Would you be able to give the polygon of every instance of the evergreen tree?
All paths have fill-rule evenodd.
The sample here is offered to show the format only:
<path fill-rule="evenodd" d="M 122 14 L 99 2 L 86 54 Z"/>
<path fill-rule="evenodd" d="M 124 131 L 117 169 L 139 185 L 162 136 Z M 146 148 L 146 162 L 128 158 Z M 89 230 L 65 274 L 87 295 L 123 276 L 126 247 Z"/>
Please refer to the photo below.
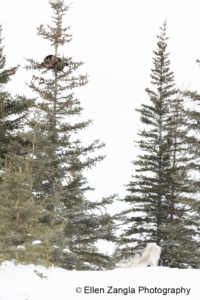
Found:
<path fill-rule="evenodd" d="M 200 94 L 196 91 L 192 91 L 187 89 L 187 90 L 182 91 L 182 96 L 187 100 L 188 108 L 184 110 L 185 116 L 187 123 L 188 129 L 190 133 L 188 137 L 187 136 L 187 141 L 189 145 L 189 153 L 192 158 L 190 165 L 190 170 L 192 175 L 193 181 L 192 190 L 196 189 L 198 192 L 196 199 L 199 199 L 200 186 L 199 182 L 200 166 L 200 135 L 199 137 L 200 129 L 199 123 L 200 117 L 199 105 L 200 99 Z M 192 218 L 198 222 L 200 218 L 200 212 L 199 205 L 198 201 L 191 204 L 193 213 Z M 196 234 L 196 240 L 199 241 L 199 225 L 198 227 L 198 231 Z M 197 250 L 195 255 L 196 259 L 199 257 L 199 250 Z M 200 60 L 197 59 L 196 62 L 200 64 Z"/>
<path fill-rule="evenodd" d="M 29 142 L 21 138 L 20 137 L 19 131 L 22 131 L 23 125 L 25 118 L 28 114 L 28 107 L 30 107 L 32 102 L 31 100 L 27 100 L 24 96 L 20 96 L 18 95 L 13 98 L 10 93 L 5 90 L 6 84 L 10 81 L 12 77 L 18 70 L 19 66 L 7 69 L 5 67 L 6 62 L 6 58 L 3 52 L 2 39 L 1 35 L 2 31 L 2 26 L 0 26 L 0 183 L 1 179 L 2 168 L 4 167 L 5 163 L 6 156 L 20 155 L 24 152 L 21 150 L 25 147 L 30 146 Z"/>
<path fill-rule="evenodd" d="M 5 70 L 6 58 L 3 54 L 2 37 L 1 39 L 2 26 L 0 26 L 0 118 L 0 263 L 5 260 L 15 260 L 15 265 L 19 262 L 23 264 L 29 264 L 29 263 L 50 265 L 50 254 L 53 249 L 49 242 L 52 235 L 53 231 L 44 226 L 38 225 L 38 221 L 44 214 L 44 208 L 47 201 L 45 198 L 36 204 L 34 195 L 31 195 L 31 185 L 32 179 L 31 166 L 31 158 L 25 159 L 27 154 L 34 146 L 33 142 L 28 140 L 24 133 L 24 128 L 27 117 L 29 113 L 29 109 L 33 104 L 33 100 L 28 99 L 24 96 L 17 95 L 14 99 L 9 92 L 5 91 L 5 87 L 12 77 L 17 71 L 19 66 Z M 34 240 L 40 240 L 40 245 L 34 245 Z M 54 212 L 52 216 L 54 219 Z"/>
<path fill-rule="evenodd" d="M 43 265 L 47 267 L 53 264 L 50 261 L 52 253 L 54 249 L 51 243 L 52 236 L 61 228 L 51 227 L 40 223 L 40 219 L 47 214 L 45 208 L 48 201 L 48 196 L 39 201 L 32 193 L 32 176 L 31 157 L 25 163 L 17 162 L 17 157 L 13 158 L 6 159 L 2 179 L 0 198 L 0 264 L 5 260 L 9 261 L 14 260 L 16 266 L 18 263 L 28 265 L 28 264 Z M 51 215 L 53 223 L 57 213 L 54 210 Z M 33 156 L 36 137 L 35 133 L 33 144 Z"/>
<path fill-rule="evenodd" d="M 171 101 L 171 119 L 170 126 L 168 133 L 170 149 L 171 165 L 168 171 L 168 190 L 166 196 L 167 210 L 169 214 L 168 223 L 165 223 L 161 228 L 164 236 L 162 244 L 163 248 L 162 255 L 163 264 L 173 267 L 185 268 L 189 267 L 197 268 L 199 263 L 200 258 L 198 252 L 200 245 L 196 238 L 198 232 L 199 222 L 198 218 L 194 217 L 194 211 L 193 207 L 196 207 L 197 203 L 195 195 L 197 194 L 197 189 L 194 185 L 194 181 L 191 175 L 191 165 L 193 160 L 190 154 L 189 132 L 188 123 L 185 115 L 184 102 L 180 92 L 177 98 Z"/>
<path fill-rule="evenodd" d="M 74 76 L 71 74 L 83 64 L 82 62 L 73 62 L 72 57 L 67 58 L 63 56 L 58 65 L 56 63 L 59 57 L 58 48 L 66 43 L 71 42 L 71 35 L 67 32 L 71 27 L 63 28 L 62 21 L 63 17 L 70 7 L 65 5 L 63 0 L 48 1 L 54 13 L 53 19 L 54 25 L 46 28 L 41 24 L 38 28 L 38 35 L 50 41 L 54 48 L 53 61 L 47 59 L 45 63 L 41 64 L 31 59 L 26 59 L 30 64 L 25 68 L 41 72 L 40 76 L 34 75 L 28 86 L 41 97 L 36 104 L 40 113 L 38 133 L 38 138 L 35 148 L 35 155 L 32 166 L 34 171 L 35 177 L 33 184 L 33 192 L 39 197 L 49 196 L 49 200 L 46 208 L 49 212 L 55 209 L 58 213 L 56 224 L 61 223 L 64 219 L 68 222 L 64 231 L 61 231 L 54 241 L 55 249 L 54 261 L 60 262 L 61 266 L 68 269 L 74 269 L 78 261 L 83 267 L 83 262 L 96 265 L 102 265 L 106 257 L 102 256 L 94 251 L 94 243 L 100 239 L 110 240 L 114 238 L 112 234 L 112 230 L 114 226 L 114 222 L 108 214 L 103 214 L 99 215 L 94 212 L 112 203 L 113 197 L 106 198 L 99 202 L 90 202 L 84 197 L 84 193 L 91 189 L 87 184 L 82 172 L 87 168 L 90 168 L 98 162 L 103 160 L 105 156 L 98 156 L 91 158 L 88 155 L 98 149 L 102 148 L 105 144 L 100 144 L 98 140 L 86 147 L 82 146 L 79 140 L 71 140 L 75 134 L 84 129 L 91 124 L 91 120 L 85 122 L 71 123 L 70 117 L 80 115 L 82 110 L 80 106 L 80 101 L 74 97 L 74 93 L 69 91 L 77 87 L 84 86 L 88 81 L 86 75 L 82 76 Z M 58 192 L 59 198 L 55 208 L 50 199 L 55 197 Z M 44 217 L 41 221 L 51 225 L 51 219 Z M 33 118 L 28 125 L 33 128 L 36 121 Z M 61 65 L 66 67 L 61 69 Z"/>
<path fill-rule="evenodd" d="M 137 160 L 133 162 L 136 167 L 136 171 L 137 175 L 133 176 L 134 180 L 127 185 L 127 190 L 130 194 L 122 200 L 132 205 L 130 209 L 122 212 L 122 215 L 130 214 L 123 223 L 130 226 L 123 232 L 121 244 L 128 244 L 133 243 L 128 252 L 136 252 L 145 247 L 147 242 L 153 242 L 162 247 L 160 264 L 166 266 L 170 265 L 183 268 L 189 265 L 195 266 L 196 262 L 193 256 L 198 245 L 194 242 L 190 245 L 192 237 L 197 231 L 191 227 L 198 224 L 191 219 L 189 213 L 191 210 L 191 204 L 195 203 L 195 199 L 191 198 L 191 181 L 188 175 L 188 168 L 190 160 L 186 155 L 188 148 L 186 140 L 187 134 L 186 125 L 183 112 L 182 104 L 182 100 L 176 97 L 177 91 L 175 87 L 173 72 L 169 70 L 170 62 L 166 50 L 167 46 L 166 27 L 166 20 L 161 28 L 161 35 L 157 36 L 158 40 L 158 47 L 157 51 L 153 51 L 155 56 L 153 60 L 154 67 L 151 76 L 152 80 L 151 83 L 156 86 L 156 90 L 147 88 L 146 90 L 151 102 L 150 106 L 142 104 L 142 108 L 137 110 L 141 115 L 140 119 L 142 123 L 146 124 L 146 129 L 140 130 L 138 134 L 142 139 L 136 142 L 141 150 L 144 154 L 139 155 Z M 127 247 L 122 250 L 122 253 L 126 253 Z"/>

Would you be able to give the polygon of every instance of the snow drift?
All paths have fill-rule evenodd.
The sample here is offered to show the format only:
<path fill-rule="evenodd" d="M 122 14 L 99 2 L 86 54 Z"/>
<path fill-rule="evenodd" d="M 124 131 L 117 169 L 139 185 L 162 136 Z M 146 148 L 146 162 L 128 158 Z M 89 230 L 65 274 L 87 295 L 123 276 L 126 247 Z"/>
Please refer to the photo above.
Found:
<path fill-rule="evenodd" d="M 104 299 L 102 300 L 111 299 L 127 299 L 160 299 L 164 297 L 168 299 L 196 299 L 199 294 L 198 288 L 199 284 L 199 270 L 190 269 L 184 270 L 160 267 L 117 269 L 109 271 L 69 271 L 59 268 L 49 268 L 48 270 L 41 266 L 36 266 L 32 265 L 26 266 L 20 265 L 16 266 L 10 262 L 6 262 L 0 268 L 0 300 L 55 300 Z M 40 276 L 47 276 L 41 280 Z"/>

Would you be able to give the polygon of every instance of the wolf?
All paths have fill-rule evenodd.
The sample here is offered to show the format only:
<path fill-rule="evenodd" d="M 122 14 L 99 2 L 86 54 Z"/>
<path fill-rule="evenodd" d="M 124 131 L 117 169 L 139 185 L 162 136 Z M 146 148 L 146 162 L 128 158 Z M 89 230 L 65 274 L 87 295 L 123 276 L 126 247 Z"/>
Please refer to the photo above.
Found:
<path fill-rule="evenodd" d="M 149 243 L 141 252 L 140 254 L 137 254 L 126 259 L 124 259 L 117 263 L 115 266 L 119 268 L 130 268 L 147 267 L 148 265 L 153 266 L 158 266 L 159 261 L 161 252 L 161 247 L 157 246 L 156 243 Z"/>

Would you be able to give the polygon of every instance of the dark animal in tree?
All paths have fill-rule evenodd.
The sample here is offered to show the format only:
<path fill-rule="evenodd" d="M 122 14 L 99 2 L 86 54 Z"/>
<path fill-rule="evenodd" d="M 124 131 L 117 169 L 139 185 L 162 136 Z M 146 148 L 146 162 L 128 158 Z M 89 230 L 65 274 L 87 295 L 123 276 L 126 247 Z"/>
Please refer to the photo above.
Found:
<path fill-rule="evenodd" d="M 44 63 L 43 61 L 39 66 L 40 68 L 43 67 L 47 68 L 48 69 L 56 69 L 57 71 L 61 71 L 65 68 L 64 67 L 69 65 L 69 64 L 61 60 L 60 58 L 53 55 L 49 55 L 44 59 Z"/>

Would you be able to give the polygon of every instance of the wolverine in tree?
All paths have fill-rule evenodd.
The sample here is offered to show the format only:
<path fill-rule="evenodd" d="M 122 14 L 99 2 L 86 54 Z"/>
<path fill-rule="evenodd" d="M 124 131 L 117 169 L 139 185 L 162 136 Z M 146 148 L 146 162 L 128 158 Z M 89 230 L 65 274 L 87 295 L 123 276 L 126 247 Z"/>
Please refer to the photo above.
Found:
<path fill-rule="evenodd" d="M 39 66 L 40 67 L 44 67 L 48 69 L 57 69 L 57 71 L 61 71 L 65 68 L 64 67 L 69 65 L 68 63 L 64 62 L 65 61 L 60 59 L 60 58 L 53 55 L 49 55 L 44 59 L 44 63 L 43 61 Z"/>

